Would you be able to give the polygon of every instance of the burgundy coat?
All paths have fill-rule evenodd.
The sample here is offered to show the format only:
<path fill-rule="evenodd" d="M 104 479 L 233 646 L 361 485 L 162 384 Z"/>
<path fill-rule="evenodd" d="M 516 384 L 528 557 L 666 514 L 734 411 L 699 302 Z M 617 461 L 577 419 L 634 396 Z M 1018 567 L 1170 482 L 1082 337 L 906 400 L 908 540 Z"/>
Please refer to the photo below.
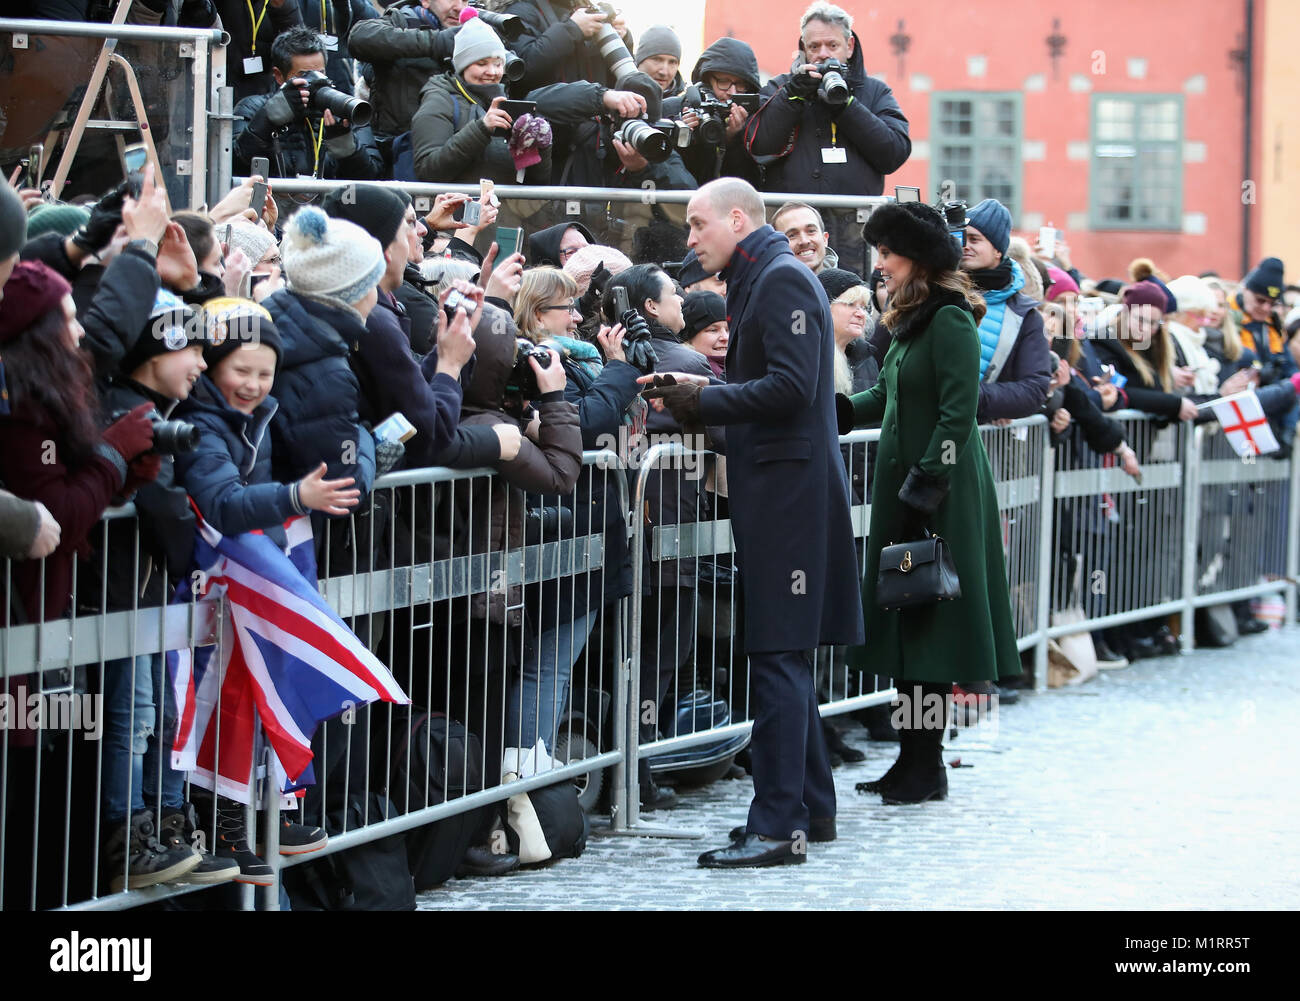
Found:
<path fill-rule="evenodd" d="M 65 463 L 65 442 L 61 431 L 45 412 L 28 412 L 0 416 L 0 439 L 5 443 L 0 452 L 0 479 L 8 490 L 22 498 L 43 503 L 61 526 L 61 543 L 45 561 L 44 621 L 62 617 L 70 605 L 74 559 L 89 552 L 88 540 L 103 512 L 122 485 L 119 473 L 109 460 L 97 454 L 70 469 Z M 28 621 L 35 622 L 42 616 L 40 579 L 42 561 L 24 560 L 14 562 L 12 580 Z"/>

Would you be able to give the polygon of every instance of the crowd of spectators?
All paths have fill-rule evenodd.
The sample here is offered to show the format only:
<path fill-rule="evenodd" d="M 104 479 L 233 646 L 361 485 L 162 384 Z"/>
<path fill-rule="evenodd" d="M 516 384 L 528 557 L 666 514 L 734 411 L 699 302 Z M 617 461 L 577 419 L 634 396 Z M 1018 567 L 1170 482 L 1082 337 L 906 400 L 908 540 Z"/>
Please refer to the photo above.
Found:
<path fill-rule="evenodd" d="M 0 190 L 1 516 L 8 624 L 49 621 L 77 611 L 135 609 L 166 602 L 163 583 L 191 573 L 196 509 L 220 533 L 262 531 L 281 541 L 285 520 L 309 514 L 317 527 L 318 565 L 336 575 L 396 565 L 404 538 L 433 558 L 519 547 L 552 524 L 604 538 L 604 567 L 560 588 L 491 587 L 455 606 L 448 622 L 408 621 L 429 631 L 410 676 L 469 662 L 507 678 L 500 700 L 508 746 L 555 748 L 576 662 L 626 597 L 642 602 L 643 739 L 653 740 L 676 711 L 669 693 L 695 652 L 689 624 L 701 585 L 693 562 L 660 562 L 636 596 L 617 485 L 582 468 L 581 452 L 648 434 L 697 435 L 725 454 L 721 429 L 683 427 L 639 396 L 638 377 L 672 370 L 725 381 L 728 334 L 725 274 L 707 274 L 691 252 L 675 265 L 603 244 L 579 221 L 529 233 L 523 252 L 501 253 L 494 236 L 498 197 L 440 194 L 424 213 L 401 190 L 363 183 L 384 178 L 692 188 L 720 175 L 745 177 L 762 190 L 874 195 L 911 152 L 906 119 L 885 85 L 867 76 L 849 15 L 821 1 L 804 13 L 792 72 L 762 83 L 752 48 L 735 37 L 716 40 L 684 79 L 679 39 L 662 25 L 633 41 L 619 18 L 568 3 L 520 0 L 484 17 L 458 0 L 392 4 L 382 15 L 363 0 L 317 4 L 154 1 L 137 4 L 166 22 L 226 26 L 236 96 L 235 173 L 248 174 L 256 157 L 271 163 L 204 212 L 169 212 L 151 167 L 86 205 L 51 204 L 38 190 Z M 1239 283 L 1211 274 L 1171 277 L 1143 258 L 1117 279 L 1081 274 L 1062 233 L 1048 253 L 1016 237 L 1008 208 L 989 198 L 969 208 L 961 264 L 989 307 L 980 322 L 980 422 L 999 424 L 1046 413 L 1053 438 L 1080 468 L 1115 465 L 1137 478 L 1146 458 L 1110 412 L 1134 408 L 1164 425 L 1213 419 L 1198 403 L 1254 387 L 1287 455 L 1300 411 L 1300 312 L 1277 258 L 1265 258 Z M 176 880 L 261 882 L 271 878 L 237 807 L 218 796 L 193 803 L 164 751 L 173 721 L 159 654 L 106 662 L 102 872 L 114 891 Z M 882 277 L 839 266 L 861 233 L 835 233 L 815 206 L 792 200 L 771 213 L 771 224 L 822 283 L 834 319 L 836 390 L 856 394 L 875 384 L 888 345 Z M 650 528 L 726 514 L 725 464 L 703 477 L 652 476 L 643 512 Z M 385 472 L 432 466 L 496 470 L 501 487 L 478 483 L 432 509 L 399 506 L 374 484 Z M 1097 654 L 1111 664 L 1170 650 L 1170 631 L 1159 620 L 1095 634 Z M 342 181 L 327 198 L 283 215 L 275 180 L 305 176 Z M 306 852 L 324 843 L 325 831 L 287 815 L 280 845 Z M 1058 605 L 1072 604 L 1074 545 L 1061 529 Z M 160 447 L 163 421 L 180 419 L 197 429 L 192 449 Z M 642 768 L 642 809 L 671 809 L 676 797 Z M 105 509 L 131 499 L 139 535 L 101 526 Z M 375 431 L 396 412 L 415 429 L 404 445 Z M 367 113 L 350 120 L 332 95 L 330 89 L 369 100 Z M 658 145 L 631 123 L 677 128 L 682 136 Z M 210 851 L 191 847 L 203 824 L 219 833 Z M 872 737 L 891 739 L 881 713 L 866 714 Z M 829 730 L 839 761 L 861 755 Z M 859 463 L 852 487 L 858 504 L 868 494 Z M 506 750 L 481 726 L 490 761 Z M 1247 604 L 1238 606 L 1241 629 L 1258 629 Z M 426 699 L 464 698 L 453 682 Z"/>

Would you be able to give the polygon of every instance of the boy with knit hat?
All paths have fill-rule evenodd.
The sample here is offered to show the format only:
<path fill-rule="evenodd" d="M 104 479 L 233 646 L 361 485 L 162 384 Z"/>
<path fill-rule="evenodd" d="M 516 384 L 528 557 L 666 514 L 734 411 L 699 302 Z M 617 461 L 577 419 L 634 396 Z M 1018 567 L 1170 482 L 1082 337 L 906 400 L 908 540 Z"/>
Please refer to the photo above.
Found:
<path fill-rule="evenodd" d="M 176 880 L 205 884 L 225 882 L 237 875 L 236 865 L 190 847 L 196 823 L 193 807 L 184 800 L 184 773 L 171 768 L 169 748 L 175 725 L 175 708 L 163 677 L 163 655 L 148 654 L 106 661 L 103 672 L 104 736 L 102 803 L 105 837 L 103 870 L 113 892 Z M 195 523 L 184 488 L 176 481 L 174 459 L 189 443 L 180 435 L 170 444 L 155 436 L 155 448 L 148 458 L 158 474 L 134 494 L 139 529 L 112 521 L 99 536 L 87 573 L 92 575 L 103 566 L 102 607 L 109 611 L 131 611 L 140 607 L 165 604 L 169 597 L 166 582 L 184 578 L 191 570 Z M 149 319 L 102 393 L 104 409 L 111 416 L 149 403 L 157 421 L 169 419 L 206 368 L 194 313 L 172 292 L 159 288 Z M 123 836 L 129 817 L 133 824 L 144 810 L 156 819 L 155 838 L 129 843 Z"/>

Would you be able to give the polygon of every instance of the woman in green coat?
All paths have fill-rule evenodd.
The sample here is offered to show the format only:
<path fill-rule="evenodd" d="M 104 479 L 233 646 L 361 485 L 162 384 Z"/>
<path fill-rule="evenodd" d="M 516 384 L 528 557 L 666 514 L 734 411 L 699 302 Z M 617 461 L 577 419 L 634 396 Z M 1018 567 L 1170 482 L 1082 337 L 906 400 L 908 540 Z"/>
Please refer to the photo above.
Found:
<path fill-rule="evenodd" d="M 868 672 L 893 676 L 902 702 L 899 758 L 883 778 L 858 790 L 881 793 L 885 803 L 911 803 L 944 798 L 948 788 L 941 748 L 953 682 L 1003 679 L 1021 671 L 1008 591 L 999 514 L 991 469 L 977 426 L 980 345 L 976 326 L 986 307 L 958 268 L 960 250 L 940 212 L 922 203 L 888 204 L 874 211 L 863 232 L 878 249 L 880 270 L 890 297 L 883 321 L 893 336 L 876 386 L 851 398 L 838 396 L 840 430 L 878 424 L 882 427 L 875 466 L 863 592 L 867 645 L 851 650 L 850 664 Z M 900 611 L 880 609 L 874 596 L 882 547 L 921 538 L 923 526 L 945 539 L 962 585 L 960 598 Z"/>

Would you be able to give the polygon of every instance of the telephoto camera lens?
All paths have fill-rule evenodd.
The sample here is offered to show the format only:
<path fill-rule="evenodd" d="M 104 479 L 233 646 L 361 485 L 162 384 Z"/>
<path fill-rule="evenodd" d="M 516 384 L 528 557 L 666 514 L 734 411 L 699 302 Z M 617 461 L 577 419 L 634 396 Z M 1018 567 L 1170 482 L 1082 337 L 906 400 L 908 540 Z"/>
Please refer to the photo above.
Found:
<path fill-rule="evenodd" d="M 500 38 L 505 41 L 517 41 L 523 34 L 523 23 L 518 16 L 489 11 L 482 5 L 476 3 L 469 5 L 478 11 L 478 17 L 491 27 Z"/>
<path fill-rule="evenodd" d="M 511 82 L 516 82 L 521 79 L 526 71 L 526 66 L 523 59 L 511 53 L 507 52 L 503 73 L 505 79 Z"/>
<path fill-rule="evenodd" d="M 312 92 L 311 97 L 313 106 L 320 111 L 329 110 L 337 119 L 349 121 L 354 127 L 363 127 L 369 125 L 372 119 L 372 109 L 369 102 L 349 95 L 326 84 L 317 86 Z M 308 79 L 324 77 L 324 74 L 315 73 L 306 75 Z"/>
<path fill-rule="evenodd" d="M 642 119 L 629 119 L 624 122 L 615 134 L 615 138 L 630 146 L 650 163 L 659 163 L 667 159 L 672 150 L 668 137 L 661 131 Z"/>

